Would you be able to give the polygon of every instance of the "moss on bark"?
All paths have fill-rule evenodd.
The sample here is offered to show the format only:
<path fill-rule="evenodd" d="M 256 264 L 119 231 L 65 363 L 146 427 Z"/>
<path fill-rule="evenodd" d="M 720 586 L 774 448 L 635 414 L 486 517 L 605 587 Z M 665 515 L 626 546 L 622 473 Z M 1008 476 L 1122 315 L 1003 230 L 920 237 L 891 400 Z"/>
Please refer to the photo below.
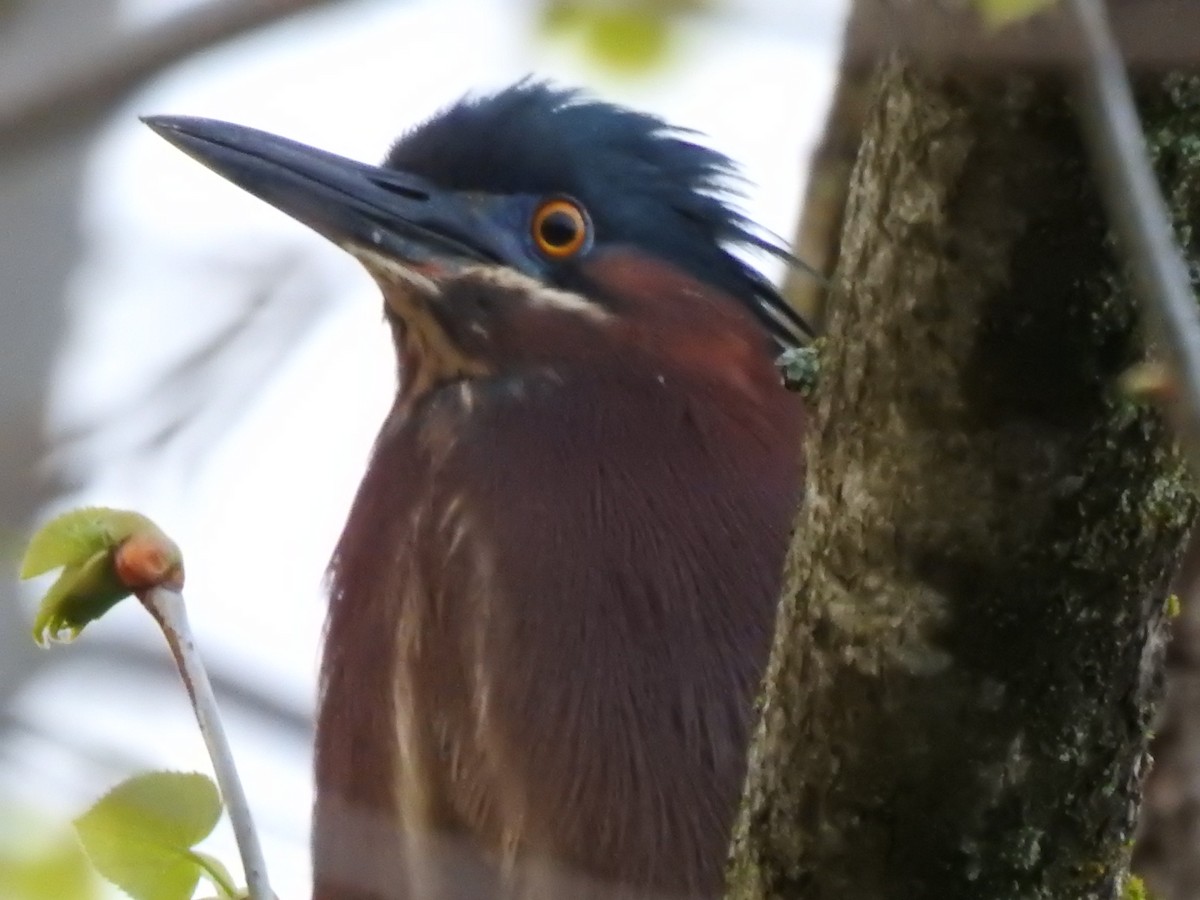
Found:
<path fill-rule="evenodd" d="M 1108 238 L 1104 215 L 1063 85 L 1050 76 L 935 75 L 894 60 L 881 67 L 852 184 L 809 443 L 809 492 L 799 523 L 730 872 L 731 898 L 1058 900 L 1118 897 L 1123 887 L 1158 677 L 1167 583 L 1197 505 L 1160 417 L 1118 394 L 1118 374 L 1141 357 L 1135 308 Z M 1191 208 L 1200 171 L 1194 131 L 1160 82 L 1143 90 L 1151 134 L 1165 128 L 1156 153 L 1176 209 Z"/>

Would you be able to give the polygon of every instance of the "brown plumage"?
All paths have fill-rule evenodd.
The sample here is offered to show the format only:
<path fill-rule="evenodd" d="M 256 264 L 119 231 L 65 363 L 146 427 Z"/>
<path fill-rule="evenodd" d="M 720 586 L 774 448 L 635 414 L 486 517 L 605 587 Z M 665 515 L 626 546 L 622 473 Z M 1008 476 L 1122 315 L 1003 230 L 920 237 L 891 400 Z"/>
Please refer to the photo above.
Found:
<path fill-rule="evenodd" d="M 716 896 L 743 772 L 753 696 L 766 659 L 788 526 L 798 499 L 799 404 L 781 388 L 757 324 L 733 302 L 675 274 L 646 278 L 647 261 L 615 257 L 599 261 L 612 284 L 637 265 L 637 283 L 621 296 L 640 305 L 630 325 L 555 311 L 520 311 L 526 327 L 555 331 L 556 360 L 490 359 L 501 376 L 449 383 L 419 397 L 400 396 L 382 431 L 335 557 L 317 746 L 317 870 L 319 899 L 504 896 L 489 880 L 512 868 L 517 877 L 596 881 L 597 897 Z M 483 280 L 476 272 L 445 286 L 445 301 L 455 306 Z M 503 305 L 513 315 L 524 299 L 515 286 Z M 559 883 L 549 897 L 583 896 Z M 350 880 L 387 891 L 351 891 Z M 367 837 L 359 821 L 385 825 Z M 453 889 L 468 877 L 475 891 Z"/>
<path fill-rule="evenodd" d="M 382 168 L 362 165 L 260 131 L 208 120 L 155 118 L 160 133 L 219 172 L 314 227 L 355 255 L 380 283 L 400 362 L 399 388 L 334 555 L 315 747 L 314 900 L 640 900 L 717 897 L 746 762 L 754 696 L 766 662 L 790 524 L 800 497 L 802 407 L 780 384 L 769 339 L 789 345 L 804 327 L 764 278 L 726 248 L 737 243 L 787 256 L 718 198 L 730 162 L 650 117 L 527 81 L 489 98 L 461 102 L 403 138 Z"/>

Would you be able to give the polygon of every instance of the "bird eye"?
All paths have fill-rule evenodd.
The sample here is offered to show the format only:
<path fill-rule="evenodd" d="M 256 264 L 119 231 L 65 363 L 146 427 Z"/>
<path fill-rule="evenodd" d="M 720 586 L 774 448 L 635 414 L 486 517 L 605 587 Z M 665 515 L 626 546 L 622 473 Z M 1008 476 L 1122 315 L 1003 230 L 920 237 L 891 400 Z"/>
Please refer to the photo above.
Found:
<path fill-rule="evenodd" d="M 582 208 L 571 200 L 555 199 L 542 203 L 535 212 L 532 221 L 532 235 L 539 250 L 548 256 L 557 259 L 563 259 L 578 253 L 586 245 L 589 229 L 589 222 Z"/>

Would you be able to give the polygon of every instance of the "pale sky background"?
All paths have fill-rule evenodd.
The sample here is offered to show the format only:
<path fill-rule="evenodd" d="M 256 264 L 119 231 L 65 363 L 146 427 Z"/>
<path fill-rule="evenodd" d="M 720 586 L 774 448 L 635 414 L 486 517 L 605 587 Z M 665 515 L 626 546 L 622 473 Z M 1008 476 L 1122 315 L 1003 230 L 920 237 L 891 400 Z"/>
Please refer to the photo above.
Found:
<path fill-rule="evenodd" d="M 468 91 L 500 87 L 530 72 L 577 85 L 705 132 L 709 144 L 738 160 L 750 182 L 744 207 L 763 227 L 791 236 L 807 161 L 829 99 L 844 8 L 843 0 L 727 0 L 722 16 L 686 25 L 674 63 L 642 80 L 614 77 L 589 64 L 569 43 L 548 44 L 534 33 L 535 4 L 513 0 L 363 0 L 304 17 L 205 54 L 158 78 L 112 115 L 93 149 L 79 213 L 86 244 L 66 299 L 72 323 L 62 347 L 47 426 L 65 432 L 119 410 L 205 335 L 215 333 L 236 314 L 249 275 L 275 260 L 286 264 L 263 274 L 273 289 L 322 311 L 288 341 L 289 351 L 266 375 L 252 364 L 213 389 L 204 416 L 239 416 L 196 456 L 168 451 L 148 459 L 129 450 L 130 432 L 119 423 L 68 460 L 86 478 L 84 492 L 63 501 L 135 508 L 154 517 L 185 549 L 189 609 L 205 658 L 305 713 L 312 709 L 323 604 L 322 573 L 379 423 L 394 391 L 394 361 L 374 286 L 349 258 L 295 222 L 222 181 L 139 124 L 137 115 L 159 113 L 213 116 L 277 132 L 355 158 L 378 160 L 399 133 Z M 35 801 L 72 814 L 125 774 L 145 768 L 210 769 L 180 685 L 82 659 L 54 668 L 19 695 L 15 713 L 32 727 L 11 739 L 0 775 L 0 796 Z M 307 843 L 311 785 L 308 744 L 234 709 L 227 725 L 262 833 L 274 884 L 280 898 L 303 898 L 308 890 Z M 82 642 L 132 641 L 166 653 L 141 607 L 131 602 L 85 633 Z M 125 0 L 128 27 L 141 27 L 190 3 L 168 0 Z M 234 868 L 238 860 L 226 826 L 207 845 Z"/>

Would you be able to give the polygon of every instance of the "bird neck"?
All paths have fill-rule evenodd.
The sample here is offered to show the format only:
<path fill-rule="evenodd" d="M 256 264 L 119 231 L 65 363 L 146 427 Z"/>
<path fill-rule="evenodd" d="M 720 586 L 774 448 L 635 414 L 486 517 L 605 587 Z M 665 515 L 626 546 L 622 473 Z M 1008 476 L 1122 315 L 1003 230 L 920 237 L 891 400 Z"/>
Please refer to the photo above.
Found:
<path fill-rule="evenodd" d="M 630 821 L 657 822 L 657 813 L 629 817 L 658 796 L 630 785 L 655 785 L 679 799 L 680 817 L 696 785 L 706 785 L 703 846 L 724 849 L 756 687 L 765 665 L 788 532 L 801 490 L 799 399 L 783 389 L 755 324 L 727 296 L 688 286 L 694 314 L 665 288 L 681 280 L 664 275 L 658 292 L 621 291 L 605 343 L 585 364 L 530 364 L 496 374 L 441 383 L 415 398 L 401 394 L 384 425 L 334 557 L 316 744 L 317 803 L 314 844 L 319 898 L 359 898 L 336 887 L 341 872 L 378 884 L 398 884 L 399 823 L 410 829 L 461 829 L 463 818 L 499 803 L 503 795 L 479 760 L 519 735 L 534 748 L 559 746 L 559 718 L 523 724 L 523 712 L 557 708 L 598 730 L 577 739 L 586 748 L 610 742 L 622 723 L 647 734 L 656 751 L 622 766 L 637 777 L 605 782 L 603 766 L 575 764 L 566 753 L 538 766 L 537 779 L 589 799 L 593 817 L 617 822 L 601 855 L 620 863 L 593 874 L 639 881 L 666 865 L 643 855 L 663 835 L 637 830 Z M 568 837 L 563 853 L 589 866 L 592 837 Z M 709 887 L 719 881 L 720 851 L 713 848 L 704 874 L 688 873 Z M 469 824 L 496 846 L 505 844 L 487 815 Z M 578 809 L 551 816 L 556 830 L 569 827 Z M 638 302 L 659 307 L 623 317 Z M 624 274 L 616 267 L 605 274 L 610 286 Z"/>

